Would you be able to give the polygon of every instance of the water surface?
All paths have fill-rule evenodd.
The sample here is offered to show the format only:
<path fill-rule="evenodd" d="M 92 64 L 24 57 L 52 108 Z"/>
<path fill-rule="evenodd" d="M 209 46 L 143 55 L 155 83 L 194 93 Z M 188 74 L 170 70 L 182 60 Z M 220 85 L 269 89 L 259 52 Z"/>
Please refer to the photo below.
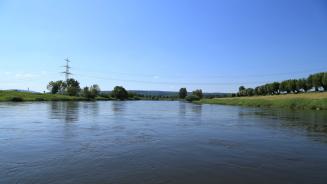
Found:
<path fill-rule="evenodd" d="M 280 184 L 326 184 L 327 178 L 327 111 L 296 111 L 281 109 L 266 109 L 212 105 L 197 105 L 180 102 L 142 101 L 127 101 L 125 102 L 62 102 L 20 103 L 0 103 L 0 183 L 45 183 L 49 184 L 88 183 L 97 183 L 101 184 L 112 183 L 152 184 L 177 183 L 195 184 L 202 183 L 215 184 L 219 183 Z"/>

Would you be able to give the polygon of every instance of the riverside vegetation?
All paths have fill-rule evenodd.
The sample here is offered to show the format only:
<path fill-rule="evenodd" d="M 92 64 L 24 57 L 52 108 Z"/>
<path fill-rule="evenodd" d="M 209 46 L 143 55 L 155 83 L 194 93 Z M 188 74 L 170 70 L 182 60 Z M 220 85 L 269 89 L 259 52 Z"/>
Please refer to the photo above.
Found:
<path fill-rule="evenodd" d="M 195 101 L 195 103 L 202 104 L 209 104 L 232 105 L 250 106 L 259 107 L 279 107 L 283 108 L 302 109 L 310 109 L 323 110 L 327 110 L 327 92 L 316 93 L 315 91 L 311 93 L 288 94 L 282 95 L 274 95 L 260 96 L 238 97 L 222 98 L 206 99 L 202 99 L 198 101 Z"/>
<path fill-rule="evenodd" d="M 46 88 L 50 91 L 49 92 L 39 93 L 23 91 L 15 90 L 0 90 L 0 101 L 11 101 L 15 102 L 30 101 L 84 101 L 107 100 L 175 100 L 179 98 L 176 96 L 165 96 L 161 95 L 157 96 L 137 94 L 136 93 L 127 91 L 124 87 L 120 86 L 116 86 L 112 91 L 102 92 L 98 84 L 94 84 L 89 87 L 87 86 L 83 88 L 80 87 L 80 83 L 74 79 L 68 79 L 66 82 L 61 80 L 57 81 L 50 81 Z"/>
<path fill-rule="evenodd" d="M 327 110 L 327 72 L 319 72 L 321 73 L 312 74 L 307 78 L 295 79 L 291 79 L 280 82 L 276 82 L 270 83 L 252 88 L 246 88 L 240 85 L 238 93 L 234 94 L 229 98 L 224 98 L 204 99 L 198 100 L 194 103 L 205 104 L 237 105 L 251 106 L 262 107 L 283 107 L 301 109 L 315 109 L 320 110 L 322 109 Z"/>
<path fill-rule="evenodd" d="M 201 89 L 194 90 L 193 92 L 189 93 L 186 88 L 181 88 L 179 92 L 175 95 L 167 96 L 162 95 L 156 96 L 147 95 L 130 92 L 121 86 L 116 86 L 111 92 L 101 92 L 99 85 L 94 84 L 89 87 L 87 86 L 82 89 L 81 88 L 78 81 L 74 79 L 69 79 L 66 81 L 50 81 L 47 87 L 50 93 L 35 93 L 12 91 L 0 91 L 0 101 L 67 101 L 90 100 L 183 100 L 200 104 L 211 104 L 234 105 L 254 106 L 259 107 L 284 107 L 302 109 L 327 109 L 327 72 L 322 72 L 310 75 L 306 78 L 296 79 L 291 79 L 280 82 L 274 82 L 252 88 L 245 88 L 244 86 L 240 86 L 238 92 L 227 95 L 208 95 L 203 93 Z"/>

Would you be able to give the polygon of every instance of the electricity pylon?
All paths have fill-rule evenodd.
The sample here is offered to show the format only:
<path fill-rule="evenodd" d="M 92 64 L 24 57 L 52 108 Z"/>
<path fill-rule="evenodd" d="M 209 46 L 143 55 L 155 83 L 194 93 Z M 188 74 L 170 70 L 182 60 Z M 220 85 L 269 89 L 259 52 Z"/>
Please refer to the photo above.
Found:
<path fill-rule="evenodd" d="M 70 68 L 72 67 L 69 66 L 69 62 L 72 62 L 67 58 L 64 60 L 66 61 L 66 65 L 62 67 L 66 68 L 65 69 L 65 71 L 60 73 L 66 74 L 65 75 L 66 82 L 68 80 L 70 75 L 72 75 L 72 73 L 70 73 Z"/>

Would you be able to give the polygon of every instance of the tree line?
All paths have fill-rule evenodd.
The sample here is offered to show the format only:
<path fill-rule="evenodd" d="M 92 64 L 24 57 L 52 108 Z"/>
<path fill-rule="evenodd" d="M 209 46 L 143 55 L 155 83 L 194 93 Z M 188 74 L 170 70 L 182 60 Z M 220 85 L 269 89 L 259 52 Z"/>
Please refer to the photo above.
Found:
<path fill-rule="evenodd" d="M 293 79 L 285 80 L 281 82 L 275 82 L 269 83 L 253 88 L 245 88 L 244 86 L 240 86 L 239 89 L 238 93 L 231 95 L 234 96 L 252 96 L 257 95 L 255 96 L 268 95 L 273 95 L 293 93 L 301 93 L 301 92 L 305 93 L 309 91 L 327 91 L 327 72 L 321 72 L 319 73 L 312 74 L 307 77 L 308 78 Z"/>
<path fill-rule="evenodd" d="M 107 94 L 101 93 L 101 90 L 99 86 L 100 85 L 94 84 L 89 87 L 87 86 L 82 89 L 80 86 L 80 83 L 76 80 L 71 78 L 66 81 L 58 80 L 60 81 L 50 81 L 47 87 L 51 94 L 57 94 L 73 96 L 79 96 L 84 97 L 88 99 L 94 99 L 99 96 L 106 98 L 112 98 L 120 100 L 124 100 L 130 98 L 134 96 L 133 94 L 129 94 L 127 90 L 124 87 L 120 86 L 116 86 L 110 94 Z"/>

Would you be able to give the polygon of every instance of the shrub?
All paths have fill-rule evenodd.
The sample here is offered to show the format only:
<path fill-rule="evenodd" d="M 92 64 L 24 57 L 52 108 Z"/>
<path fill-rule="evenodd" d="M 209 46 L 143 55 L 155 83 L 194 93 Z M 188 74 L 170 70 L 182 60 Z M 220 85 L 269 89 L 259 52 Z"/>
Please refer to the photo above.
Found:
<path fill-rule="evenodd" d="M 187 100 L 185 101 L 191 102 L 200 100 L 200 97 L 199 97 L 195 95 L 190 95 L 185 98 Z"/>
<path fill-rule="evenodd" d="M 23 98 L 21 97 L 13 97 L 12 96 L 11 101 L 16 102 L 22 102 L 23 100 Z"/>

